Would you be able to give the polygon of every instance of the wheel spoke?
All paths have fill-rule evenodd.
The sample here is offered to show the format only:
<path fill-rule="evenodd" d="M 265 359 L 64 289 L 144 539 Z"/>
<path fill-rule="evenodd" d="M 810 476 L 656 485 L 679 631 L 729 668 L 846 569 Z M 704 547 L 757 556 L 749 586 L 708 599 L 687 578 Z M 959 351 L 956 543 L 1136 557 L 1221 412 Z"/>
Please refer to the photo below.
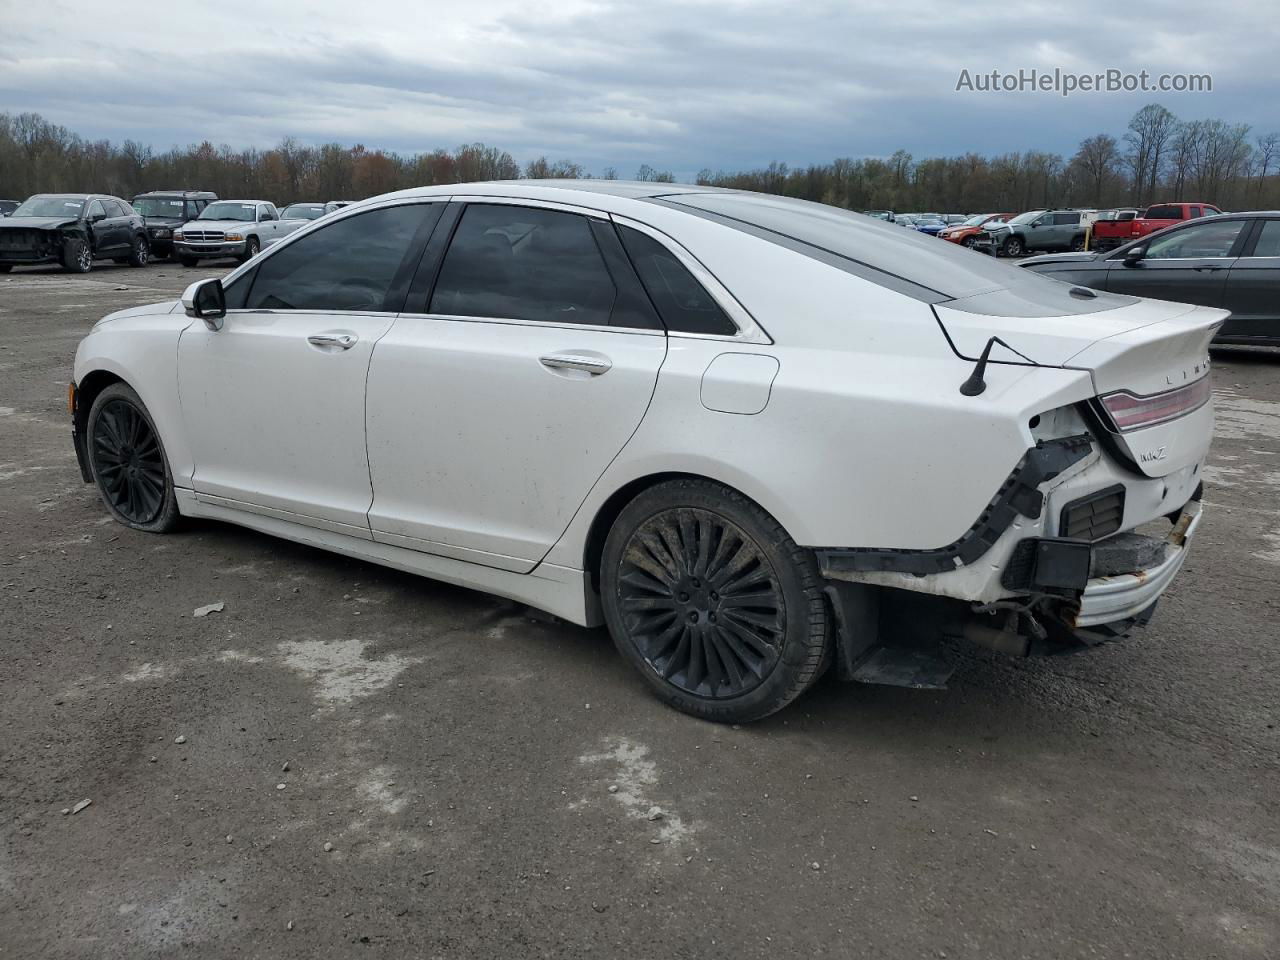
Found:
<path fill-rule="evenodd" d="M 762 547 L 738 526 L 712 510 L 681 505 L 648 517 L 630 536 L 613 590 L 628 638 L 650 667 L 669 684 L 695 696 L 722 699 L 740 696 L 759 685 L 779 663 L 785 616 L 780 583 Z"/>
<path fill-rule="evenodd" d="M 97 415 L 91 428 L 90 447 L 96 477 L 105 498 L 120 516 L 133 523 L 149 523 L 163 510 L 167 480 L 162 451 L 158 440 L 149 422 L 138 408 L 126 400 L 116 399 L 107 403 Z"/>

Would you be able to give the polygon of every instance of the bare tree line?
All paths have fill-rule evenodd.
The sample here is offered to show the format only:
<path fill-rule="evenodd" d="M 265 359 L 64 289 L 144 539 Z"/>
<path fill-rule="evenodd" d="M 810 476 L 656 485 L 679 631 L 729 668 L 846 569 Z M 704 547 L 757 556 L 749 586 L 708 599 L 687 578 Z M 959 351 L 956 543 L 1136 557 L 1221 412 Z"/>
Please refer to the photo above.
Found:
<path fill-rule="evenodd" d="M 901 149 L 888 158 L 837 159 L 829 163 L 793 168 L 778 162 L 758 171 L 728 172 L 703 169 L 696 178 L 700 184 L 749 189 L 813 200 L 854 209 L 969 211 L 1013 211 L 1042 206 L 1140 206 L 1163 199 L 1202 199 L 1228 209 L 1280 207 L 1280 133 L 1254 134 L 1249 126 L 1215 119 L 1180 120 L 1158 103 L 1139 109 L 1119 138 L 1104 132 L 1085 138 L 1071 157 L 1035 150 L 990 156 L 976 154 L 916 159 Z M 267 198 L 282 204 L 299 200 L 357 199 L 411 186 L 516 178 L 578 178 L 592 176 L 581 164 L 537 158 L 521 166 L 508 152 L 479 143 L 409 155 L 334 143 L 310 147 L 288 136 L 273 148 L 239 150 L 206 142 L 160 152 L 136 141 L 87 140 L 35 113 L 0 114 L 0 197 L 20 199 L 37 192 L 106 192 L 127 197 L 146 190 L 175 188 L 210 189 L 224 197 Z M 672 183 L 673 175 L 644 164 L 634 178 Z M 618 172 L 609 167 L 594 175 L 615 180 Z"/>

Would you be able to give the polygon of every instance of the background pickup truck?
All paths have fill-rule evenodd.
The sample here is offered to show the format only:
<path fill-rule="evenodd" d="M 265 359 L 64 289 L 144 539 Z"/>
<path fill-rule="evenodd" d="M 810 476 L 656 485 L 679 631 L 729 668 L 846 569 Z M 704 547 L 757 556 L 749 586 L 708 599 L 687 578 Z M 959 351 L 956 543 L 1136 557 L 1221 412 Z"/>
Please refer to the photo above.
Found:
<path fill-rule="evenodd" d="M 1221 211 L 1214 205 L 1192 202 L 1188 203 L 1166 203 L 1149 206 L 1141 217 L 1129 220 L 1100 220 L 1093 225 L 1090 248 L 1101 252 L 1113 249 L 1136 238 L 1147 235 L 1168 226 L 1181 222 L 1202 217 L 1220 215 Z"/>

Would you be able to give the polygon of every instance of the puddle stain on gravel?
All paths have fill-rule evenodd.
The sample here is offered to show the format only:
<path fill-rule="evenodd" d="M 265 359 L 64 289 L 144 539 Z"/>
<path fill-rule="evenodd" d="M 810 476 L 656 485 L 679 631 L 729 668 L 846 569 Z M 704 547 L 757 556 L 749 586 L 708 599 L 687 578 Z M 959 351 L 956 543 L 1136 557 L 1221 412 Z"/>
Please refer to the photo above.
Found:
<path fill-rule="evenodd" d="M 391 654 L 380 660 L 365 659 L 366 641 L 353 639 L 342 641 L 284 641 L 276 647 L 283 655 L 285 665 L 314 683 L 316 697 L 328 706 L 337 706 L 368 696 L 388 687 L 403 671 L 420 662 L 420 658 L 412 658 Z"/>
<path fill-rule="evenodd" d="M 649 748 L 624 738 L 609 738 L 603 752 L 579 756 L 578 762 L 585 765 L 612 764 L 614 771 L 610 785 L 617 788 L 610 795 L 632 819 L 654 822 L 659 838 L 666 843 L 676 844 L 684 840 L 693 832 L 693 828 L 668 809 L 655 803 L 649 792 L 658 785 L 660 779 L 656 763 L 649 758 Z"/>

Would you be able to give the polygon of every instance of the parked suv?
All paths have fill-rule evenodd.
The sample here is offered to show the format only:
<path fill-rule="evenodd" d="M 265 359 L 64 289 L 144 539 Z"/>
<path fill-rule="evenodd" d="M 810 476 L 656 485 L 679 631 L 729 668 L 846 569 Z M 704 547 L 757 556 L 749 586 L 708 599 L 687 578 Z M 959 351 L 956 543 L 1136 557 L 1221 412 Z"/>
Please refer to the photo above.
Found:
<path fill-rule="evenodd" d="M 137 267 L 145 266 L 150 255 L 144 220 L 122 200 L 108 195 L 78 194 L 38 194 L 29 198 L 0 223 L 0 273 L 8 273 L 13 266 L 59 263 L 68 271 L 82 273 L 90 271 L 95 258 L 108 258 Z"/>
<path fill-rule="evenodd" d="M 172 233 L 185 223 L 198 217 L 208 204 L 218 199 L 216 192 L 171 190 L 146 192 L 133 198 L 132 206 L 146 221 L 147 233 L 153 257 L 170 257 L 173 253 Z"/>
<path fill-rule="evenodd" d="M 1092 211 L 1070 210 L 1034 210 L 1018 215 L 1003 223 L 993 223 L 987 227 L 975 242 L 974 248 L 998 256 L 1018 257 L 1029 251 L 1077 251 L 1085 248 L 1086 228 L 1096 214 Z"/>
<path fill-rule="evenodd" d="M 200 259 L 231 258 L 244 262 L 256 255 L 268 240 L 275 238 L 280 228 L 280 214 L 273 203 L 261 200 L 220 200 L 210 204 L 194 219 L 172 234 L 173 246 L 180 262 L 187 267 L 195 267 Z"/>

